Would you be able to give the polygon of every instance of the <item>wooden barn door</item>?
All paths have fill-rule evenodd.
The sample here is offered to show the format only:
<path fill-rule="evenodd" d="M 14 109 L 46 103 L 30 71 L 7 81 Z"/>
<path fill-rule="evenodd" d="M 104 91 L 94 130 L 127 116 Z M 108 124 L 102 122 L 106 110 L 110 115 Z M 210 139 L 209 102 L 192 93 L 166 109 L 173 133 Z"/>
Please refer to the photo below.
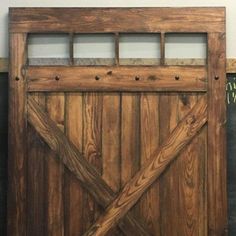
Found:
<path fill-rule="evenodd" d="M 47 236 L 113 235 L 198 236 L 218 236 L 227 235 L 225 135 L 225 13 L 223 8 L 181 8 L 87 9 L 15 8 L 10 11 L 10 69 L 9 144 L 8 236 L 22 235 Z M 27 63 L 26 49 L 28 33 L 45 33 L 56 32 L 70 33 L 70 64 L 66 66 L 32 66 Z M 165 62 L 165 32 L 199 32 L 207 34 L 208 48 L 207 64 L 203 66 L 167 66 Z M 161 37 L 161 65 L 149 66 L 126 66 L 119 63 L 119 32 L 146 32 L 159 33 Z M 75 66 L 73 55 L 73 34 L 85 32 L 98 33 L 113 32 L 116 39 L 114 66 Z"/>

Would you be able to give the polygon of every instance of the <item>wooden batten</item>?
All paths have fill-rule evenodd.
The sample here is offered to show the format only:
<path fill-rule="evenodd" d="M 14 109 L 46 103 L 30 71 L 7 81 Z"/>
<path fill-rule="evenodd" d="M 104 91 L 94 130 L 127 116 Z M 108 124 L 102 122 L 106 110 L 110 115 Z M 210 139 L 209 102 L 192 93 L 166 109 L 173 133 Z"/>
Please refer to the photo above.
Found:
<path fill-rule="evenodd" d="M 26 75 L 28 82 L 28 91 L 206 91 L 207 79 L 207 69 L 203 66 L 162 66 L 158 67 L 136 66 L 106 67 L 102 66 L 96 67 L 72 67 L 68 66 L 62 67 L 34 67 L 30 66 L 26 71 Z"/>
<path fill-rule="evenodd" d="M 92 33 L 107 32 L 180 32 L 207 32 L 211 31 L 216 32 L 221 32 L 225 30 L 224 25 L 225 9 L 224 7 L 212 8 L 207 7 L 203 8 L 152 8 L 147 8 L 57 8 L 56 12 L 54 8 L 10 8 L 10 12 L 9 12 L 11 20 L 9 26 L 11 32 L 72 32 L 77 33 L 88 32 Z"/>

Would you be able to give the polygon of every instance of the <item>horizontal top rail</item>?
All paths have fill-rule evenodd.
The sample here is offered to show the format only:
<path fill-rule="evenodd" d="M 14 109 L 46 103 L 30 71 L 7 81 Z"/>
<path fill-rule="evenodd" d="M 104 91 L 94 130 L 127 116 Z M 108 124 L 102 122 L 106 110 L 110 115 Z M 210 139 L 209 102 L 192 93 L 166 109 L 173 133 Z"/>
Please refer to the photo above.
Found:
<path fill-rule="evenodd" d="M 163 66 L 159 67 L 139 66 L 124 66 L 118 67 L 114 66 L 110 67 L 106 66 L 93 67 L 81 66 L 83 67 L 60 66 L 38 67 L 31 66 L 26 69 L 26 75 L 28 90 L 32 92 L 39 91 L 49 92 L 56 91 L 192 91 L 205 92 L 207 89 L 207 68 L 203 66 L 193 67 L 195 66 Z"/>
<path fill-rule="evenodd" d="M 33 32 L 43 32 L 41 33 L 53 32 L 57 33 L 62 32 L 85 33 L 125 32 L 198 32 L 225 32 L 225 7 L 197 7 L 175 8 L 163 8 L 153 7 L 151 8 L 9 8 L 9 28 L 10 32 L 26 33 Z"/>

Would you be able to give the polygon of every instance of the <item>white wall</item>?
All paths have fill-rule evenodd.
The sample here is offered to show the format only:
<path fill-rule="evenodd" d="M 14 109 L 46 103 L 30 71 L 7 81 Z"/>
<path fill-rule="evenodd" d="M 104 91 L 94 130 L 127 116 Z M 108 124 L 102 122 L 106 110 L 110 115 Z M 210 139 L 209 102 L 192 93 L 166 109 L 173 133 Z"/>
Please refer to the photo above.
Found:
<path fill-rule="evenodd" d="M 8 57 L 7 21 L 8 7 L 164 7 L 168 6 L 172 7 L 179 6 L 177 7 L 196 6 L 225 6 L 227 11 L 227 58 L 236 58 L 236 29 L 235 25 L 236 19 L 236 0 L 193 0 L 189 1 L 179 0 L 158 0 L 121 0 L 117 1 L 105 0 L 96 0 L 96 4 L 94 0 L 55 0 L 51 1 L 47 0 L 0 0 L 0 57 Z M 204 41 L 201 39 L 196 41 L 197 45 L 195 49 L 196 57 L 204 57 Z M 155 49 L 153 48 L 157 47 L 151 42 L 148 43 L 148 39 L 146 39 L 147 47 Z M 188 57 L 188 47 L 186 47 L 182 57 Z M 124 47 L 130 48 L 129 40 L 125 41 Z M 50 39 L 46 39 L 43 43 L 44 45 L 50 44 Z M 37 45 L 38 44 L 43 44 L 37 40 L 32 42 Z M 188 38 L 187 42 L 190 48 L 191 47 L 191 43 Z M 58 52 L 53 55 L 53 51 L 51 51 L 50 54 L 56 57 Z M 175 45 L 170 40 L 170 48 L 172 43 L 173 49 Z M 182 43 L 177 40 L 177 44 L 179 45 Z M 145 51 L 143 51 L 143 57 L 145 57 Z M 86 37 L 83 43 L 86 44 Z M 144 41 L 143 39 L 145 49 L 145 38 Z M 44 52 L 48 52 L 47 48 Z M 32 56 L 35 54 L 32 52 Z M 60 42 L 63 43 L 63 40 Z M 135 51 L 135 47 L 133 50 Z"/>

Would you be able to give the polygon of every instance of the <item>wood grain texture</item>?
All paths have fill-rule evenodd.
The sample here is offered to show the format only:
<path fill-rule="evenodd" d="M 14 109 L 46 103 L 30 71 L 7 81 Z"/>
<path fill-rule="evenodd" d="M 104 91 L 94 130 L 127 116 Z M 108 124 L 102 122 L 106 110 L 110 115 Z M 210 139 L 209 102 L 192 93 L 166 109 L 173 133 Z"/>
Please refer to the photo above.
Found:
<path fill-rule="evenodd" d="M 121 98 L 121 187 L 123 188 L 127 182 L 131 179 L 140 168 L 140 95 L 137 93 L 122 93 Z M 130 211 L 140 219 L 140 206 L 136 206 Z"/>
<path fill-rule="evenodd" d="M 206 134 L 206 129 L 203 129 L 192 141 L 180 155 L 178 159 L 177 164 L 178 171 L 176 173 L 179 179 L 179 204 L 178 202 L 179 210 L 179 218 L 178 228 L 179 234 L 184 235 L 207 235 L 206 206 L 206 193 L 205 188 L 206 184 L 205 182 L 206 174 L 205 161 L 207 157 Z M 183 94 L 178 96 L 178 119 L 182 119 L 197 102 L 198 98 L 196 94 Z"/>
<path fill-rule="evenodd" d="M 18 236 L 26 234 L 26 222 L 27 188 L 26 184 L 27 184 L 26 178 L 27 174 L 27 152 L 26 131 L 27 127 L 26 110 L 26 97 L 25 78 L 23 73 L 23 68 L 26 63 L 25 47 L 26 47 L 26 34 L 10 34 L 10 60 L 9 91 L 9 108 L 8 125 L 9 129 L 8 144 L 9 155 L 8 160 L 8 194 L 8 235 L 13 235 Z"/>
<path fill-rule="evenodd" d="M 82 234 L 83 230 L 83 211 L 82 213 L 83 205 L 82 201 L 83 197 L 83 190 L 78 180 L 69 170 L 65 169 L 65 188 L 64 192 L 65 198 L 65 235 L 76 236 Z M 68 138 L 79 150 L 82 150 L 83 144 L 82 140 L 83 140 L 83 98 L 81 93 L 70 93 L 66 95 L 65 114 L 65 127 L 66 127 L 65 131 Z"/>
<path fill-rule="evenodd" d="M 28 99 L 28 121 L 33 125 L 36 130 L 53 151 L 59 155 L 57 156 L 64 164 L 80 181 L 84 188 L 86 188 L 98 203 L 105 208 L 115 197 L 114 193 L 101 177 L 95 168 L 88 163 L 88 162 L 70 141 L 66 137 L 63 133 L 36 102 L 30 97 Z M 149 235 L 142 224 L 136 220 L 128 213 L 119 224 L 120 229 L 121 228 L 125 235 L 133 234 L 138 235 Z"/>
<path fill-rule="evenodd" d="M 159 145 L 159 95 L 155 93 L 147 93 L 149 94 L 142 93 L 140 99 L 140 154 L 141 152 L 140 158 L 141 166 L 144 166 L 149 159 L 151 155 Z M 140 215 L 144 221 L 149 227 L 150 232 L 154 235 L 160 235 L 160 214 L 159 183 L 155 181 L 152 185 L 142 197 L 140 200 Z"/>
<path fill-rule="evenodd" d="M 47 157 L 47 161 L 45 164 L 47 181 L 46 182 L 47 186 L 45 186 L 47 193 L 47 204 L 46 209 L 47 221 L 46 234 L 54 236 L 60 236 L 64 235 L 64 199 L 63 195 L 64 183 L 64 167 L 62 163 L 58 161 L 57 154 L 52 151 L 53 150 L 48 150 Z M 47 96 L 46 107 L 48 113 L 50 117 L 55 123 L 58 127 L 60 129 L 64 132 L 64 120 L 65 102 L 65 98 L 63 93 L 54 94 L 52 93 Z"/>
<path fill-rule="evenodd" d="M 169 32 L 221 32 L 225 30 L 224 25 L 225 8 L 222 7 L 218 8 L 203 7 L 199 8 L 159 8 L 155 7 L 151 8 L 145 8 L 10 8 L 9 12 L 10 16 L 10 32 L 85 32 L 85 33 L 89 32 L 93 33 L 100 32 L 162 32 L 162 31 Z M 120 22 L 116 22 L 118 18 Z"/>
<path fill-rule="evenodd" d="M 83 152 L 85 157 L 89 163 L 93 165 L 99 174 L 101 176 L 102 166 L 102 155 L 101 157 L 102 149 L 102 118 L 103 96 L 98 93 L 84 93 L 83 98 Z M 87 230 L 92 224 L 100 213 L 100 209 L 99 209 L 97 204 L 89 193 L 83 193 L 83 231 L 87 231 Z"/>
<path fill-rule="evenodd" d="M 103 93 L 103 101 L 102 124 L 102 158 L 103 160 L 102 177 L 111 188 L 114 192 L 118 192 L 120 188 L 120 157 L 120 111 L 121 107 L 120 100 L 120 93 Z"/>
<path fill-rule="evenodd" d="M 171 235 L 175 236 L 179 234 L 179 223 L 178 225 L 179 213 L 178 207 L 179 201 L 179 190 L 178 192 L 179 181 L 178 177 L 179 173 L 177 164 L 179 160 L 175 159 L 171 164 L 165 171 L 159 180 L 160 190 L 160 213 L 161 235 Z M 159 107 L 159 111 L 160 117 L 159 116 L 160 139 L 160 144 L 162 144 L 174 129 L 178 122 L 178 93 L 171 94 L 165 93 L 160 95 L 159 100 L 160 102 Z"/>
<path fill-rule="evenodd" d="M 105 235 L 110 228 L 117 224 L 118 220 L 122 218 L 127 212 L 138 200 L 146 190 L 157 178 L 163 172 L 166 167 L 179 153 L 191 140 L 199 131 L 206 122 L 207 118 L 207 108 L 206 97 L 204 96 L 198 103 L 179 123 L 170 135 L 161 146 L 160 148 L 155 150 L 152 154 L 150 159 L 144 167 L 127 183 L 123 189 L 116 198 L 107 208 L 104 214 L 102 214 L 93 226 L 83 235 Z"/>
<path fill-rule="evenodd" d="M 102 124 L 102 161 L 103 165 L 102 170 L 102 177 L 107 184 L 108 184 L 115 193 L 119 193 L 121 182 L 121 168 L 120 164 L 121 160 L 121 149 L 120 128 L 121 124 L 120 113 L 121 109 L 120 98 L 120 93 L 104 93 L 103 96 Z M 108 233 L 111 235 L 124 235 L 117 230 L 119 229 L 115 229 Z"/>
<path fill-rule="evenodd" d="M 9 172 L 8 235 L 15 235 L 113 235 L 141 236 L 148 235 L 201 235 L 218 236 L 227 235 L 225 134 L 225 8 L 209 8 L 14 8 L 10 9 L 10 68 L 9 155 Z M 50 66 L 41 61 L 44 66 L 32 66 L 32 59 L 26 67 L 27 33 L 66 33 L 70 38 L 68 46 L 70 58 L 57 60 Z M 165 60 L 165 33 L 206 33 L 208 37 L 208 56 L 206 60 Z M 119 33 L 161 33 L 161 59 L 119 59 Z M 115 59 L 75 59 L 73 51 L 73 37 L 74 33 L 112 33 L 115 38 Z M 59 60 L 64 66 L 55 65 Z M 39 99 L 38 92 L 47 92 L 41 94 Z M 39 136 L 45 143 L 39 142 Z M 86 61 L 92 66 L 85 66 Z M 208 127 L 203 127 L 207 120 Z M 140 66 L 140 62 L 148 63 Z M 27 126 L 27 118 L 31 126 Z M 105 62 L 106 66 L 100 66 Z M 189 65 L 183 66 L 183 62 Z"/>
<path fill-rule="evenodd" d="M 212 33 L 208 35 L 208 62 L 209 66 L 208 101 L 209 105 L 208 112 L 208 181 L 208 233 L 209 236 L 223 235 L 227 235 L 227 213 L 226 168 L 226 146 L 225 142 L 226 138 L 225 130 L 226 120 L 225 87 L 226 83 L 225 70 L 226 63 L 225 58 L 225 53 L 226 41 L 224 33 Z"/>
<path fill-rule="evenodd" d="M 27 234 L 30 235 L 40 236 L 46 234 L 45 229 L 47 221 L 46 216 L 45 208 L 46 204 L 46 192 L 44 191 L 46 182 L 45 175 L 45 162 L 48 162 L 45 159 L 46 150 L 45 143 L 41 140 L 39 136 L 31 126 L 28 126 L 27 143 L 28 141 L 28 154 L 30 157 L 28 160 L 28 169 L 27 186 L 28 184 L 27 217 L 28 222 L 27 227 Z M 45 108 L 45 96 L 36 93 L 31 95 L 39 105 Z"/>
<path fill-rule="evenodd" d="M 109 66 L 89 67 L 38 67 L 29 67 L 27 71 L 28 91 L 85 91 L 89 90 L 95 91 L 99 90 L 104 91 L 180 91 L 206 91 L 207 79 L 207 72 L 206 67 L 201 66 L 197 67 L 173 66 L 153 67 L 147 66 L 140 67 L 134 66 L 108 67 Z M 59 76 L 60 80 L 55 80 L 56 76 Z M 176 80 L 175 76 L 179 76 L 179 80 Z"/>

